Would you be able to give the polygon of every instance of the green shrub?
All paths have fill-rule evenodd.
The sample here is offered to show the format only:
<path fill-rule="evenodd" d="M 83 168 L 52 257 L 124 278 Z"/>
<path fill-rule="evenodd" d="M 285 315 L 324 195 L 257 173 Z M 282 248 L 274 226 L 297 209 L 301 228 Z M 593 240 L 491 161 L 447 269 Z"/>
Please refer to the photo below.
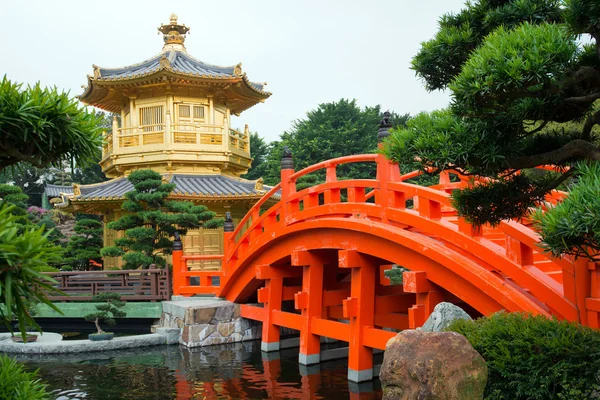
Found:
<path fill-rule="evenodd" d="M 3 306 L 0 310 L 0 323 L 6 326 L 9 331 L 13 332 L 12 320 L 17 318 L 21 335 L 25 338 L 26 327 L 32 327 L 41 332 L 38 325 L 30 314 L 30 310 L 38 303 L 43 303 L 62 314 L 60 310 L 48 300 L 48 295 L 63 294 L 51 285 L 57 282 L 50 277 L 39 272 L 35 268 L 46 268 L 51 261 L 57 260 L 62 252 L 59 247 L 49 244 L 47 238 L 48 232 L 44 233 L 44 228 L 37 228 L 29 227 L 25 229 L 17 222 L 18 216 L 11 215 L 14 205 L 0 205 L 0 302 Z"/>
<path fill-rule="evenodd" d="M 486 361 L 489 375 L 486 390 L 486 399 L 493 400 L 508 399 L 512 400 L 527 399 L 537 400 L 546 399 L 568 399 L 572 400 L 600 398 L 600 332 L 590 328 L 567 322 L 543 317 L 501 312 L 491 316 L 473 321 L 457 320 L 446 329 L 464 335 Z"/>
<path fill-rule="evenodd" d="M 0 355 L 0 399 L 21 400 L 41 400 L 50 399 L 46 389 L 47 385 L 37 378 L 37 371 L 31 372 L 24 371 L 24 366 L 16 361 L 16 360 L 5 355 Z"/>
<path fill-rule="evenodd" d="M 65 272 L 69 272 L 73 271 L 73 267 L 69 265 L 65 265 L 61 267 L 60 271 Z"/>
<path fill-rule="evenodd" d="M 33 269 L 38 272 L 52 272 L 52 273 L 56 272 L 60 272 L 60 270 L 54 267 L 48 265 L 44 265 L 42 266 L 34 267 Z"/>

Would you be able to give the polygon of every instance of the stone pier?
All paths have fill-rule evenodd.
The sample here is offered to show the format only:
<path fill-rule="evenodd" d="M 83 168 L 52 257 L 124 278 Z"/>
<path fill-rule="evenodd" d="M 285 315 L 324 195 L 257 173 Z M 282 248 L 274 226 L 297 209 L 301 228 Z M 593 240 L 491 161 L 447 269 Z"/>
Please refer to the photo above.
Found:
<path fill-rule="evenodd" d="M 162 302 L 163 312 L 160 320 L 159 327 L 168 328 L 180 328 L 180 334 L 179 343 L 187 347 L 199 347 L 219 344 L 232 343 L 253 340 L 261 338 L 261 323 L 240 317 L 240 305 L 213 297 L 191 297 L 179 300 Z"/>

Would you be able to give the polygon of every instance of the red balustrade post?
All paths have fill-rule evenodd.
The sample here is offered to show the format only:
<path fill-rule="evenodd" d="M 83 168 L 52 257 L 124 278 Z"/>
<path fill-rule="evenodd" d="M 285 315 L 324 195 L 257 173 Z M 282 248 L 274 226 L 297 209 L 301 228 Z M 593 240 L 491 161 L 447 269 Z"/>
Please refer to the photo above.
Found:
<path fill-rule="evenodd" d="M 586 298 L 587 320 L 588 326 L 589 326 L 595 329 L 600 329 L 600 262 L 589 262 L 588 267 L 590 275 L 590 298 Z"/>
<path fill-rule="evenodd" d="M 381 206 L 383 218 L 382 219 L 385 223 L 387 220 L 385 213 L 386 208 L 390 207 L 394 207 L 394 194 L 389 191 L 388 186 L 388 182 L 399 181 L 400 175 L 398 164 L 391 162 L 382 154 L 378 154 L 376 162 L 377 166 L 377 176 L 376 178 L 379 183 L 378 194 L 376 191 L 375 202 Z M 378 147 L 381 151 L 383 147 L 383 141 L 390 135 L 389 130 L 392 126 L 390 122 L 390 113 L 386 111 L 384 117 L 380 123 L 378 133 Z"/>
<path fill-rule="evenodd" d="M 281 203 L 282 205 L 280 213 L 280 222 L 284 225 L 286 224 L 285 219 L 288 214 L 288 206 L 287 202 L 289 197 L 295 192 L 295 182 L 290 182 L 290 177 L 294 172 L 294 166 L 292 154 L 288 147 L 284 146 L 282 157 L 280 164 L 281 192 Z"/>
<path fill-rule="evenodd" d="M 181 295 L 181 288 L 184 284 L 185 277 L 182 276 L 181 273 L 183 269 L 185 263 L 182 259 L 183 253 L 183 247 L 181 239 L 178 233 L 175 234 L 175 239 L 173 243 L 172 259 L 173 269 L 173 280 L 172 278 L 173 286 L 173 295 Z"/>

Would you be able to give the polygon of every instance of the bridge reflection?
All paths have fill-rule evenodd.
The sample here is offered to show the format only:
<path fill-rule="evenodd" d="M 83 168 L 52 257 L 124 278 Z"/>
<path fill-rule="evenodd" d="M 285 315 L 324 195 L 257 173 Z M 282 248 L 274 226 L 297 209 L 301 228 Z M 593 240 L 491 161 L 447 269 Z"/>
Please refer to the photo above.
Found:
<path fill-rule="evenodd" d="M 188 370 L 175 370 L 177 400 L 198 399 L 254 399 L 258 398 L 281 399 L 330 399 L 334 397 L 347 398 L 354 400 L 373 400 L 381 398 L 381 392 L 377 382 L 370 382 L 358 385 L 347 381 L 344 362 L 340 363 L 340 369 L 333 366 L 329 368 L 325 365 L 318 365 L 307 367 L 296 364 L 297 350 L 286 350 L 283 354 L 261 353 L 261 363 L 251 363 L 245 362 L 238 366 L 239 376 L 228 379 L 216 379 L 212 380 L 200 379 Z M 339 388 L 348 385 L 348 397 L 339 392 Z M 289 368 L 299 369 L 300 379 L 298 383 L 297 374 Z"/>

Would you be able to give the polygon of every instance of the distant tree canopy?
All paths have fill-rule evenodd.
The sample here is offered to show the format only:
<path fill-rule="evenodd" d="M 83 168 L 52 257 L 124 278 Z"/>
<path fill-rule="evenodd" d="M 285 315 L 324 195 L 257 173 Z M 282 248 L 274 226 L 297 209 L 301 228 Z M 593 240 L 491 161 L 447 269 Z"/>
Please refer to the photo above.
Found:
<path fill-rule="evenodd" d="M 422 169 L 431 168 L 438 171 L 450 169 L 491 178 L 488 183 L 454 193 L 453 200 L 460 214 L 475 224 L 496 224 L 505 219 L 522 217 L 527 214 L 530 207 L 543 200 L 545 195 L 577 173 L 579 162 L 600 162 L 600 106 L 597 101 L 600 97 L 600 2 L 592 0 L 480 0 L 467 3 L 466 8 L 456 14 L 447 14 L 440 19 L 438 32 L 433 39 L 423 43 L 411 66 L 424 81 L 428 90 L 449 89 L 452 100 L 449 109 L 419 114 L 389 138 L 384 151 L 389 158 L 400 163 L 413 162 Z M 584 223 L 589 229 L 597 228 L 600 214 L 591 208 L 588 214 L 582 216 L 570 215 L 565 234 L 575 234 L 573 226 Z M 557 166 L 555 173 L 516 173 L 521 170 L 549 164 Z M 577 43 L 581 34 L 590 34 L 591 42 L 581 45 Z M 595 233 L 597 246 L 600 233 L 598 229 Z M 551 224 L 541 225 L 552 230 Z"/>
<path fill-rule="evenodd" d="M 260 137 L 258 133 L 255 132 L 250 134 L 250 147 L 251 155 L 253 159 L 251 167 L 248 172 L 243 177 L 249 180 L 255 180 L 265 176 L 267 169 L 267 159 L 271 145 L 266 142 L 264 138 Z"/>
<path fill-rule="evenodd" d="M 374 153 L 377 149 L 377 129 L 382 117 L 380 106 L 360 108 L 354 100 L 341 99 L 337 102 L 320 104 L 316 109 L 308 112 L 306 118 L 294 121 L 292 128 L 281 135 L 280 140 L 272 143 L 263 172 L 265 182 L 272 185 L 279 182 L 280 172 L 279 166 L 283 147 L 288 146 L 293 154 L 295 169 L 299 170 L 319 162 L 338 157 L 356 154 Z M 338 176 L 345 178 L 365 178 L 374 176 L 374 165 L 355 164 L 341 166 L 338 170 Z M 409 114 L 401 115 L 392 112 L 392 123 L 394 127 L 403 126 L 409 118 Z"/>
<path fill-rule="evenodd" d="M 43 88 L 38 84 L 23 89 L 22 85 L 10 82 L 5 76 L 0 83 L 0 163 L 0 171 L 7 167 L 13 166 L 20 162 L 24 162 L 40 168 L 63 161 L 74 162 L 81 166 L 91 163 L 101 142 L 100 118 L 79 105 L 78 101 L 69 97 L 68 93 L 59 93 L 56 88 Z"/>

